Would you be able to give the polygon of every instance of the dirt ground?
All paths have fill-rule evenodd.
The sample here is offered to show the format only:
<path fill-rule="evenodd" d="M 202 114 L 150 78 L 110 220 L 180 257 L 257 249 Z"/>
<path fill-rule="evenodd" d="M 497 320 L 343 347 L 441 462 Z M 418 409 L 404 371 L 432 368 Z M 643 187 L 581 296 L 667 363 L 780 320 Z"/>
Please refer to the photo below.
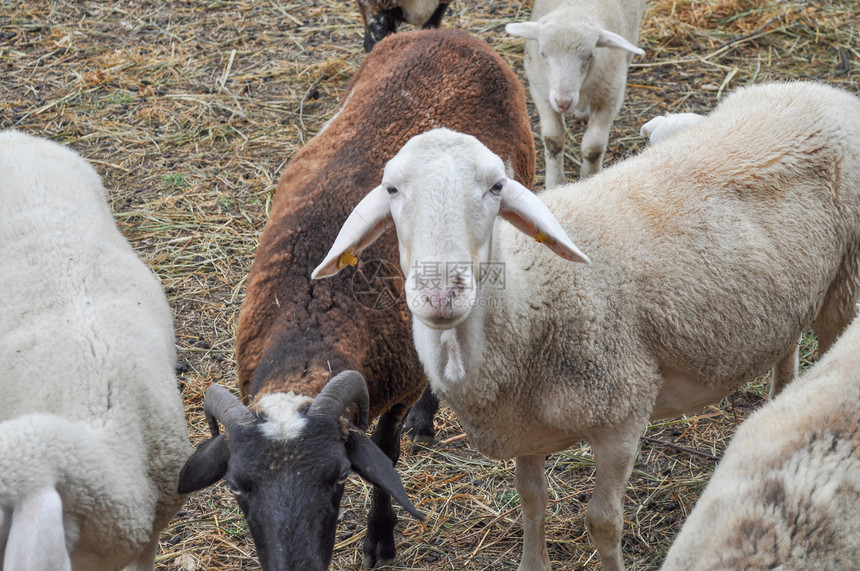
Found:
<path fill-rule="evenodd" d="M 175 317 L 179 360 L 178 373 L 194 445 L 207 436 L 201 410 L 203 390 L 213 381 L 235 387 L 234 333 L 248 271 L 281 169 L 330 116 L 363 57 L 361 21 L 354 3 L 344 1 L 238 0 L 111 1 L 107 0 L 0 0 L 0 128 L 17 128 L 67 144 L 89 159 L 102 175 L 120 228 L 164 283 Z M 647 55 L 635 58 L 628 79 L 627 100 L 613 127 L 607 163 L 619 161 L 645 146 L 638 127 L 655 115 L 668 111 L 708 112 L 724 94 L 746 84 L 775 80 L 823 80 L 860 95 L 860 8 L 855 0 L 808 2 L 768 2 L 761 0 L 649 0 L 639 40 Z M 444 408 L 437 421 L 438 437 L 434 445 L 404 452 L 399 467 L 408 493 L 429 517 L 423 525 L 402 511 L 398 531 L 399 556 L 388 569 L 515 569 L 520 556 L 521 528 L 511 462 L 491 462 L 472 450 L 452 414 Z M 627 491 L 623 548 L 629 569 L 657 569 L 735 427 L 766 395 L 767 379 L 763 376 L 723 402 L 693 415 L 649 427 Z M 220 485 L 193 496 L 162 535 L 157 568 L 166 571 L 205 569 L 258 569 L 250 536 L 232 497 Z M 584 530 L 584 511 L 593 486 L 593 464 L 589 448 L 585 444 L 547 458 L 551 501 L 546 531 L 554 570 L 597 569 L 600 565 Z M 522 40 L 505 35 L 504 24 L 528 18 L 532 6 L 509 1 L 456 0 L 442 25 L 467 30 L 488 42 L 504 56 L 526 86 L 522 65 Z M 366 485 L 355 476 L 347 486 L 332 569 L 359 569 L 369 495 Z M 581 124 L 569 129 L 568 177 L 577 173 Z M 529 102 L 538 149 L 538 187 L 543 185 L 543 163 L 536 113 Z M 803 343 L 805 365 L 814 357 L 814 338 Z M 665 442 L 698 452 L 669 447 Z"/>

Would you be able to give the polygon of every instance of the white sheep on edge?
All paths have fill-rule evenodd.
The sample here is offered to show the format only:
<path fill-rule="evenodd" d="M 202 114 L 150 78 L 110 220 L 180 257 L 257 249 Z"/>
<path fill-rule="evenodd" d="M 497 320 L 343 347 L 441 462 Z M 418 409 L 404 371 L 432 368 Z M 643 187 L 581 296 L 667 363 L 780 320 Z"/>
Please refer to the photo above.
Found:
<path fill-rule="evenodd" d="M 0 132 L 0 307 L 0 553 L 3 571 L 153 570 L 159 533 L 185 500 L 176 491 L 179 471 L 191 451 L 182 405 L 175 379 L 175 353 L 172 317 L 160 284 L 116 228 L 100 179 L 92 167 L 72 151 L 52 142 L 10 130 Z"/>
<path fill-rule="evenodd" d="M 860 561 L 860 320 L 856 320 L 818 363 L 773 400 L 757 411 L 739 427 L 717 468 L 669 551 L 662 569 L 668 571 L 743 569 L 751 570 L 790 569 L 853 569 Z"/>
<path fill-rule="evenodd" d="M 696 124 L 702 120 L 703 116 L 695 113 L 668 113 L 653 118 L 641 126 L 640 131 L 640 135 L 649 139 L 651 145 L 658 144 L 671 136 L 675 133 L 681 130 Z"/>
<path fill-rule="evenodd" d="M 596 465 L 595 489 L 585 521 L 606 570 L 621 570 L 622 501 L 641 435 L 650 420 L 695 412 L 773 365 L 789 380 L 801 332 L 812 324 L 825 350 L 851 319 L 860 284 L 860 99 L 843 91 L 817 84 L 766 84 L 737 91 L 698 125 L 590 179 L 535 195 L 506 177 L 503 162 L 472 137 L 439 129 L 412 138 L 386 166 L 381 184 L 357 205 L 314 277 L 336 274 L 340 256 L 351 247 L 359 251 L 393 221 L 396 226 L 416 347 L 434 390 L 453 408 L 475 448 L 492 458 L 516 458 L 516 485 L 523 509 L 524 543 L 520 571 L 550 569 L 544 531 L 547 490 L 544 456 L 585 439 L 592 447 Z M 592 260 L 589 266 L 559 260 L 586 260 L 565 234 L 569 231 Z M 498 216 L 513 224 L 495 224 Z"/>
<path fill-rule="evenodd" d="M 645 0 L 535 0 L 532 21 L 506 24 L 506 33 L 526 39 L 524 65 L 532 98 L 539 114 L 542 138 L 545 151 L 545 187 L 551 188 L 565 183 L 564 167 L 565 127 L 563 114 L 573 112 L 577 118 L 588 120 L 581 144 L 581 179 L 600 171 L 608 143 L 611 126 L 623 102 L 628 68 L 633 54 L 644 55 L 644 51 L 636 46 Z"/>

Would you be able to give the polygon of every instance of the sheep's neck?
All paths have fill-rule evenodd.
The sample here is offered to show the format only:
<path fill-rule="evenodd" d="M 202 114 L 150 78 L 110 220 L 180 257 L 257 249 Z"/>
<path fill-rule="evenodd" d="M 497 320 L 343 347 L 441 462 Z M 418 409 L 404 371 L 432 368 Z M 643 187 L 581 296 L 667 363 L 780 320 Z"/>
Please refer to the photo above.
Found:
<path fill-rule="evenodd" d="M 479 376 L 486 342 L 495 343 L 490 330 L 498 329 L 498 323 L 513 323 L 517 321 L 513 311 L 512 303 L 515 275 L 502 252 L 496 252 L 492 245 L 488 250 L 488 261 L 481 264 L 476 280 L 479 284 L 475 304 L 466 318 L 454 328 L 443 330 L 432 329 L 414 319 L 413 327 L 417 349 L 435 391 L 448 395 L 468 392 L 468 385 Z"/>

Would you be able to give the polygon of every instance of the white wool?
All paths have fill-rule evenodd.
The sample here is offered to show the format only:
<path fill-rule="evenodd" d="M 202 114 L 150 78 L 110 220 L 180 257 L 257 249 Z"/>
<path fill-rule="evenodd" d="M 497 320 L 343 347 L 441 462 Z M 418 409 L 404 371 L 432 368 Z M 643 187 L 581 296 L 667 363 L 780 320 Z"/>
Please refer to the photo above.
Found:
<path fill-rule="evenodd" d="M 266 393 L 256 401 L 255 408 L 264 414 L 266 420 L 259 425 L 261 432 L 269 438 L 277 440 L 290 440 L 298 437 L 307 423 L 306 418 L 298 414 L 299 409 L 313 401 L 311 397 L 297 395 L 292 390 L 286 393 Z"/>
<path fill-rule="evenodd" d="M 651 419 L 696 412 L 775 364 L 775 390 L 792 380 L 798 340 L 805 327 L 813 327 L 825 352 L 852 318 L 860 287 L 860 101 L 856 96 L 817 83 L 763 84 L 736 91 L 702 122 L 585 181 L 546 191 L 530 199 L 527 190 L 506 179 L 501 160 L 471 137 L 439 129 L 415 137 L 387 164 L 382 184 L 398 192 L 369 194 L 365 204 L 375 217 L 392 216 L 404 260 L 422 260 L 441 252 L 437 263 L 493 264 L 504 268 L 505 280 L 484 283 L 475 291 L 439 288 L 446 308 L 411 304 L 415 345 L 435 392 L 451 405 L 474 447 L 493 458 L 517 458 L 517 487 L 522 499 L 524 534 L 522 568 L 549 570 L 543 528 L 547 497 L 544 456 L 584 439 L 592 445 L 596 464 L 595 490 L 585 520 L 605 569 L 623 569 L 620 545 L 625 484 L 631 472 L 640 436 Z M 455 329 L 463 379 L 451 382 L 447 328 Z M 421 224 L 421 214 L 446 204 L 444 224 Z M 407 284 L 422 283 L 420 272 L 406 262 Z M 566 261 L 581 260 L 568 234 L 591 260 L 590 266 Z M 359 226 L 348 219 L 336 243 Z M 561 227 L 553 230 L 544 211 L 552 212 Z M 451 167 L 430 157 L 448 152 Z M 432 193 L 426 190 L 425 180 L 435 181 Z M 361 235 L 352 235 L 347 242 L 360 243 Z M 327 259 L 338 259 L 335 247 Z"/>
<path fill-rule="evenodd" d="M 4 538 L 0 540 L 0 557 L 17 558 L 16 548 L 4 540 L 38 533 L 45 537 L 65 537 L 65 545 L 41 545 L 48 557 L 64 554 L 72 569 L 107 570 L 134 564 L 152 567 L 158 535 L 185 499 L 175 492 L 179 470 L 190 452 L 182 403 L 175 380 L 175 354 L 172 316 L 161 286 L 117 229 L 98 175 L 86 161 L 64 146 L 13 131 L 0 132 L 0 302 L 0 383 L 4 395 L 0 402 L 0 488 Z M 51 489 L 62 497 L 62 530 L 44 529 L 57 524 Z"/>
<path fill-rule="evenodd" d="M 860 559 L 860 427 L 857 420 L 860 416 L 860 319 L 853 324 L 819 362 L 777 397 L 750 416 L 738 429 L 704 491 L 669 551 L 662 570 L 769 569 L 844 569 L 853 567 Z"/>

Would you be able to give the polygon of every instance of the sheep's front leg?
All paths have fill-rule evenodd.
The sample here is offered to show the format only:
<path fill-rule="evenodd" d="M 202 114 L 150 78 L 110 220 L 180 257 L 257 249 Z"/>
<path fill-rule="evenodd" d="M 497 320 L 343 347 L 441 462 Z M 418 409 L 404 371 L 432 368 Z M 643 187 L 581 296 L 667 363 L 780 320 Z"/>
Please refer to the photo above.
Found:
<path fill-rule="evenodd" d="M 607 108 L 593 109 L 589 116 L 587 127 L 582 139 L 581 152 L 582 161 L 579 178 L 584 179 L 600 171 L 609 139 L 611 127 L 614 116 Z"/>
<path fill-rule="evenodd" d="M 624 571 L 621 549 L 621 538 L 623 526 L 623 504 L 624 492 L 631 473 L 640 437 L 645 427 L 645 422 L 621 426 L 613 426 L 612 429 L 589 439 L 593 452 L 596 467 L 595 482 L 595 490 L 587 510 L 586 527 L 596 547 L 604 570 L 609 571 Z"/>
<path fill-rule="evenodd" d="M 517 571 L 550 571 L 550 566 L 545 537 L 545 513 L 548 500 L 547 482 L 544 470 L 545 456 L 541 455 L 516 457 L 515 485 L 520 497 L 521 506 L 523 517 L 523 556 Z"/>
<path fill-rule="evenodd" d="M 565 126 L 563 116 L 552 108 L 546 96 L 541 96 L 536 90 L 532 90 L 532 97 L 539 115 L 541 134 L 545 152 L 545 188 L 551 188 L 562 185 L 566 182 L 564 171 Z"/>
<path fill-rule="evenodd" d="M 124 568 L 123 571 L 150 571 L 154 568 L 158 545 L 158 536 L 156 533 L 156 537 L 151 540 L 145 547 L 135 560 Z"/>
<path fill-rule="evenodd" d="M 397 517 L 391 505 L 391 497 L 383 490 L 377 486 L 373 486 L 371 500 L 371 507 L 368 514 L 367 531 L 364 546 L 364 559 L 363 564 L 365 569 L 371 569 L 386 563 L 394 558 L 396 551 L 394 539 L 394 529 L 397 522 Z M 380 416 L 372 435 L 372 440 L 391 460 L 395 467 L 399 458 L 400 452 L 400 429 L 406 410 L 405 405 L 396 405 Z"/>

